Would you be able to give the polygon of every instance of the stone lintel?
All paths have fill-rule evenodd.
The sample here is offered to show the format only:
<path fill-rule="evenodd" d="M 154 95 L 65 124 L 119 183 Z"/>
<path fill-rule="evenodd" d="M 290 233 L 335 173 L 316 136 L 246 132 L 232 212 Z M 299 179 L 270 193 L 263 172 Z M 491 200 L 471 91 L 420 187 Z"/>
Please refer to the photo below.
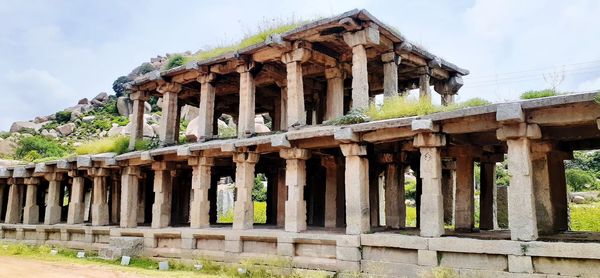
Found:
<path fill-rule="evenodd" d="M 257 163 L 260 155 L 258 153 L 250 152 L 235 152 L 232 157 L 234 162 L 237 163 Z"/>
<path fill-rule="evenodd" d="M 170 82 L 168 82 L 161 85 L 156 89 L 159 93 L 163 94 L 168 93 L 179 93 L 181 90 L 182 89 L 181 84 Z"/>
<path fill-rule="evenodd" d="M 379 163 L 383 164 L 400 163 L 404 162 L 406 159 L 406 153 L 404 152 L 395 152 L 393 153 L 380 153 L 377 155 L 377 159 Z"/>
<path fill-rule="evenodd" d="M 141 172 L 140 167 L 131 166 L 127 166 L 122 168 L 122 175 L 129 175 L 141 177 Z"/>
<path fill-rule="evenodd" d="M 68 170 L 71 169 L 71 165 L 69 161 L 62 159 L 64 160 L 58 160 L 56 166 L 57 169 L 61 169 L 66 170 L 64 169 Z"/>
<path fill-rule="evenodd" d="M 143 161 L 152 161 L 154 160 L 151 154 L 150 155 L 150 151 L 144 151 L 140 153 L 140 160 Z"/>
<path fill-rule="evenodd" d="M 197 81 L 202 84 L 207 83 L 213 82 L 215 80 L 216 76 L 216 74 L 212 73 L 204 73 L 206 74 L 201 74 L 198 78 L 197 76 Z"/>
<path fill-rule="evenodd" d="M 521 123 L 525 121 L 525 116 L 520 103 L 517 102 L 513 103 L 505 103 L 497 105 L 496 119 L 497 121 L 507 123 Z"/>
<path fill-rule="evenodd" d="M 340 148 L 344 156 L 363 156 L 367 155 L 367 150 L 365 145 L 353 144 L 342 144 L 341 143 Z"/>
<path fill-rule="evenodd" d="M 439 126 L 433 123 L 434 122 L 430 119 L 416 119 L 411 122 L 411 127 L 412 131 L 421 132 L 438 132 L 439 130 Z"/>
<path fill-rule="evenodd" d="M 286 53 L 284 53 L 281 57 L 281 61 L 285 64 L 291 63 L 294 62 L 298 62 L 303 63 L 308 61 L 312 56 L 312 50 L 305 48 L 298 48 Z"/>
<path fill-rule="evenodd" d="M 52 167 L 49 166 L 44 163 L 37 163 L 35 166 L 34 173 L 48 173 L 50 172 Z"/>
<path fill-rule="evenodd" d="M 446 138 L 444 134 L 434 133 L 419 133 L 414 137 L 413 141 L 413 145 L 418 148 L 427 147 L 442 147 L 446 145 Z"/>
<path fill-rule="evenodd" d="M 334 67 L 330 67 L 325 69 L 325 78 L 329 80 L 329 79 L 338 78 L 344 78 L 345 76 L 344 71 L 338 66 Z"/>
<path fill-rule="evenodd" d="M 23 184 L 28 185 L 38 185 L 40 183 L 40 179 L 36 177 L 27 177 L 29 178 L 24 178 L 23 183 Z"/>
<path fill-rule="evenodd" d="M 236 66 L 236 71 L 241 74 L 241 73 L 245 73 L 250 71 L 251 70 L 255 67 L 255 63 L 252 61 L 246 61 L 248 62 L 243 62 L 240 64 Z"/>
<path fill-rule="evenodd" d="M 518 123 L 516 124 L 512 124 L 504 125 L 499 129 L 497 131 L 497 136 L 498 140 L 505 141 L 505 140 L 521 138 L 536 139 L 540 139 L 542 136 L 540 127 L 536 124 Z"/>
<path fill-rule="evenodd" d="M 64 177 L 63 173 L 59 172 L 50 172 L 52 173 L 48 173 L 44 174 L 44 179 L 46 179 L 48 181 L 61 181 L 65 178 Z"/>
<path fill-rule="evenodd" d="M 91 156 L 78 156 L 76 159 L 76 164 L 78 168 L 85 168 L 94 166 L 92 161 Z"/>
<path fill-rule="evenodd" d="M 146 101 L 148 98 L 148 93 L 145 91 L 137 90 L 139 91 L 134 91 L 129 94 L 129 98 L 132 100 L 137 100 Z"/>
<path fill-rule="evenodd" d="M 27 178 L 31 177 L 31 173 L 24 167 L 15 167 L 13 171 L 13 177 L 16 178 Z"/>
<path fill-rule="evenodd" d="M 168 171 L 173 170 L 175 169 L 175 165 L 173 162 L 167 161 L 157 161 L 152 163 L 152 170 L 157 171 Z"/>
<path fill-rule="evenodd" d="M 310 150 L 306 149 L 295 148 L 292 148 L 288 149 L 284 149 L 280 150 L 280 157 L 287 160 L 293 160 L 291 159 L 302 160 L 306 160 L 310 158 L 311 154 Z"/>
<path fill-rule="evenodd" d="M 393 63 L 400 66 L 401 60 L 400 56 L 395 53 L 394 51 L 389 51 L 391 52 L 384 53 L 381 55 L 381 59 L 383 63 Z"/>
<path fill-rule="evenodd" d="M 286 135 L 285 134 L 281 134 L 279 135 L 273 136 L 271 139 L 271 146 L 274 147 L 290 148 L 291 147 L 291 143 L 288 140 Z"/>
<path fill-rule="evenodd" d="M 348 127 L 340 127 L 342 128 L 337 128 L 334 132 L 334 139 L 341 142 L 345 143 L 358 142 L 360 141 L 360 137 L 358 133 L 353 132 L 352 128 Z"/>
<path fill-rule="evenodd" d="M 0 178 L 8 178 L 12 177 L 12 172 L 14 171 L 4 168 L 0 168 Z"/>
<path fill-rule="evenodd" d="M 190 149 L 189 146 L 181 146 L 177 148 L 177 156 L 182 156 L 184 157 L 191 156 L 191 154 L 192 154 Z"/>
<path fill-rule="evenodd" d="M 365 29 L 353 32 L 347 32 L 343 34 L 343 38 L 346 43 L 351 47 L 359 45 L 376 45 L 380 43 L 380 34 L 378 29 L 374 27 L 367 27 Z"/>

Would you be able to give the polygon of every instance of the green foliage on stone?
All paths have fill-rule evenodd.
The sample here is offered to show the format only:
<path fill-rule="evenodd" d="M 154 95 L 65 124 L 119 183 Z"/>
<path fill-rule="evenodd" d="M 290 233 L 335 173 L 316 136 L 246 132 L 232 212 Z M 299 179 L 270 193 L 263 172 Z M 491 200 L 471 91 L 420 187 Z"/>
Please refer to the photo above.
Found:
<path fill-rule="evenodd" d="M 534 99 L 546 97 L 555 96 L 559 94 L 554 90 L 550 89 L 546 89 L 542 90 L 534 90 L 525 92 L 519 97 L 524 100 L 529 99 Z"/>
<path fill-rule="evenodd" d="M 68 147 L 63 146 L 58 142 L 50 138 L 45 137 L 41 136 L 30 136 L 22 138 L 18 143 L 18 146 L 15 152 L 15 158 L 21 160 L 28 161 L 32 161 L 37 160 L 43 158 L 58 158 L 66 156 L 70 151 Z"/>
<path fill-rule="evenodd" d="M 172 69 L 183 65 L 186 63 L 186 59 L 183 55 L 179 54 L 175 54 L 168 59 L 165 68 L 167 70 Z"/>
<path fill-rule="evenodd" d="M 119 136 L 113 137 L 103 138 L 86 142 L 82 144 L 75 149 L 76 154 L 81 155 L 91 154 L 110 153 L 122 154 L 128 151 L 129 138 L 125 136 Z"/>
<path fill-rule="evenodd" d="M 71 117 L 71 112 L 69 111 L 60 111 L 55 114 L 55 119 L 58 124 L 62 124 L 67 122 L 70 121 Z"/>
<path fill-rule="evenodd" d="M 598 92 L 595 97 L 594 99 L 596 103 L 600 105 L 600 92 Z"/>
<path fill-rule="evenodd" d="M 352 110 L 347 114 L 328 121 L 324 122 L 325 125 L 339 125 L 354 124 L 361 123 L 369 121 L 369 117 L 362 112 L 358 110 Z"/>

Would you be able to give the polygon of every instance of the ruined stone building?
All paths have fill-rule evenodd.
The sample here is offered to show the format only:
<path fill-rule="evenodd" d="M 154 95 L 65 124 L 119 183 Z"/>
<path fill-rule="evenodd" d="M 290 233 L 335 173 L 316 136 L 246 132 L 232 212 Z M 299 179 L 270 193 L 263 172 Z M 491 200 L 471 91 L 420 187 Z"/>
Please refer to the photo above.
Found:
<path fill-rule="evenodd" d="M 410 117 L 336 126 L 322 123 L 368 106 L 376 95 L 395 96 L 417 88 L 420 98 L 441 97 L 443 104 L 451 104 L 469 72 L 423 49 L 364 10 L 354 10 L 341 15 L 312 22 L 236 52 L 145 75 L 129 83 L 134 110 L 132 144 L 142 137 L 144 101 L 153 95 L 162 97 L 161 148 L 118 155 L 102 154 L 0 169 L 0 239 L 96 250 L 110 257 L 129 252 L 124 243 L 142 245 L 145 256 L 189 258 L 201 257 L 232 263 L 248 258 L 289 258 L 297 268 L 396 276 L 412 276 L 435 267 L 454 268 L 462 274 L 509 277 L 524 272 L 539 278 L 549 275 L 598 275 L 600 271 L 600 234 L 570 232 L 564 161 L 570 159 L 574 150 L 600 149 L 599 110 L 592 94 L 579 94 L 470 108 L 418 117 Z M 227 176 L 235 181 L 233 224 L 217 223 L 217 182 Z M 510 179 L 507 196 L 508 229 L 497 225 L 496 163 L 507 160 Z M 178 145 L 180 108 L 185 104 L 200 106 L 196 142 Z M 257 172 L 267 176 L 267 224 L 254 224 L 254 210 L 251 192 Z M 405 175 L 409 170 L 417 179 L 417 225 L 406 228 Z M 237 138 L 219 138 L 216 121 L 222 114 L 232 115 L 237 125 Z M 268 114 L 272 119 L 272 132 L 262 133 L 254 131 L 256 114 Z M 480 198 L 474 198 L 474 166 L 481 167 Z M 475 226 L 475 201 L 479 201 L 480 224 Z"/>

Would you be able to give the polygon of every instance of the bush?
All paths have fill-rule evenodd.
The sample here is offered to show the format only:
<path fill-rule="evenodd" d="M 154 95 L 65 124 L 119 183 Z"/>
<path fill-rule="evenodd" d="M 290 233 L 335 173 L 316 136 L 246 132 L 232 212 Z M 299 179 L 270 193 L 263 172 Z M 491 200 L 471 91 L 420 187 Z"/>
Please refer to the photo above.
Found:
<path fill-rule="evenodd" d="M 598 92 L 595 97 L 594 99 L 596 103 L 600 105 L 600 92 Z"/>
<path fill-rule="evenodd" d="M 60 111 L 55 114 L 55 119 L 58 124 L 62 124 L 67 122 L 70 121 L 71 117 L 71 111 Z"/>
<path fill-rule="evenodd" d="M 412 180 L 407 180 L 405 183 L 405 198 L 407 199 L 411 199 L 416 201 L 417 196 L 416 195 L 416 180 L 414 180 L 410 179 Z"/>
<path fill-rule="evenodd" d="M 169 58 L 166 64 L 165 69 L 167 70 L 178 67 L 183 65 L 186 63 L 186 59 L 183 55 L 179 54 L 175 54 Z"/>
<path fill-rule="evenodd" d="M 60 145 L 57 141 L 41 136 L 32 136 L 30 137 L 26 137 L 22 139 L 18 142 L 18 146 L 15 153 L 15 157 L 18 159 L 27 159 L 31 161 L 42 158 L 53 157 L 59 158 L 67 155 L 69 151 L 66 147 Z"/>
<path fill-rule="evenodd" d="M 402 96 L 390 98 L 384 101 L 383 105 L 379 108 L 375 105 L 371 105 L 369 109 L 364 113 L 370 118 L 374 120 L 381 120 L 385 119 L 427 115 L 440 111 L 441 110 L 432 104 L 430 99 L 419 99 L 419 100 Z"/>
<path fill-rule="evenodd" d="M 472 98 L 462 102 L 458 103 L 458 107 L 456 108 L 466 108 L 473 107 L 484 106 L 492 104 L 491 102 L 481 98 Z"/>
<path fill-rule="evenodd" d="M 588 172 L 580 169 L 567 169 L 566 172 L 566 180 L 569 187 L 571 191 L 577 192 L 582 191 L 587 191 L 594 190 L 598 188 L 598 182 L 594 176 Z"/>
<path fill-rule="evenodd" d="M 124 85 L 132 80 L 127 76 L 120 76 L 114 81 L 112 86 L 113 90 L 116 94 L 117 97 L 123 96 L 126 89 Z"/>
<path fill-rule="evenodd" d="M 9 137 L 10 137 L 11 133 L 10 132 L 0 131 L 0 138 L 5 139 Z"/>
<path fill-rule="evenodd" d="M 266 177 L 262 174 L 257 174 L 254 180 L 254 185 L 252 191 L 252 200 L 254 201 L 261 202 L 265 202 L 267 198 L 266 196 L 267 194 L 267 188 L 268 187 L 264 186 L 263 181 L 266 181 Z"/>
<path fill-rule="evenodd" d="M 352 110 L 347 114 L 325 122 L 324 124 L 329 125 L 337 125 L 354 124 L 361 123 L 369 121 L 369 117 L 368 117 L 363 113 L 360 111 L 356 110 Z"/>
<path fill-rule="evenodd" d="M 140 65 L 137 70 L 138 75 L 142 75 L 146 74 L 155 70 L 154 65 L 153 67 L 151 63 L 145 62 Z"/>
<path fill-rule="evenodd" d="M 129 142 L 129 138 L 125 136 L 119 136 L 113 137 L 99 139 L 87 142 L 77 147 L 74 151 L 79 155 L 90 154 L 111 153 L 122 154 L 128 151 Z"/>
<path fill-rule="evenodd" d="M 151 138 L 147 138 L 136 141 L 135 146 L 135 150 L 138 151 L 142 151 L 154 149 L 158 148 L 160 145 L 160 141 L 158 137 L 155 137 Z"/>
<path fill-rule="evenodd" d="M 551 89 L 547 89 L 543 90 L 531 91 L 524 92 L 526 93 L 521 94 L 520 98 L 525 100 L 526 99 L 534 99 L 546 97 L 555 96 L 557 95 L 557 92 Z"/>

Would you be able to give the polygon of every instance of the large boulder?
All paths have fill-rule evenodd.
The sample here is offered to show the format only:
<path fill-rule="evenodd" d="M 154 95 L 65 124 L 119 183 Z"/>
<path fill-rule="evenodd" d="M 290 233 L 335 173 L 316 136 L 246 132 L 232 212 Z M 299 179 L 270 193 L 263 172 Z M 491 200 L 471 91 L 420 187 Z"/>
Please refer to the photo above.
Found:
<path fill-rule="evenodd" d="M 131 102 L 129 98 L 127 97 L 122 96 L 117 98 L 116 104 L 119 115 L 126 117 L 130 115 L 132 112 Z"/>
<path fill-rule="evenodd" d="M 125 128 L 118 125 L 114 124 L 113 124 L 112 128 L 108 131 L 107 135 L 110 137 L 118 136 L 119 135 L 123 134 L 123 130 Z"/>
<path fill-rule="evenodd" d="M 263 116 L 261 115 L 257 115 L 255 118 L 255 132 L 258 133 L 266 133 L 272 131 L 265 125 Z"/>
<path fill-rule="evenodd" d="M 50 120 L 48 116 L 38 116 L 34 118 L 33 122 L 37 124 L 43 123 L 48 121 Z"/>
<path fill-rule="evenodd" d="M 49 130 L 45 129 L 41 131 L 41 135 L 44 136 L 55 138 L 57 138 L 59 135 L 57 131 L 55 130 Z"/>
<path fill-rule="evenodd" d="M 12 155 L 14 154 L 17 147 L 17 145 L 14 141 L 0 138 L 0 154 L 7 155 Z"/>
<path fill-rule="evenodd" d="M 181 116 L 180 114 L 181 119 L 190 122 L 196 118 L 199 114 L 199 109 L 200 108 L 189 105 L 184 105 L 181 109 Z"/>
<path fill-rule="evenodd" d="M 85 105 L 89 104 L 89 100 L 86 98 L 82 98 L 84 99 L 80 99 L 78 102 L 79 105 Z"/>
<path fill-rule="evenodd" d="M 57 131 L 63 136 L 67 136 L 73 133 L 76 127 L 77 126 L 73 123 L 66 123 L 68 124 L 61 125 L 56 128 Z"/>
<path fill-rule="evenodd" d="M 187 142 L 193 142 L 197 141 L 198 137 L 199 120 L 199 116 L 190 121 L 184 133 Z"/>
<path fill-rule="evenodd" d="M 26 129 L 32 129 L 36 131 L 36 132 L 40 130 L 42 126 L 42 124 L 26 121 L 17 121 L 19 122 L 15 122 L 11 125 L 10 132 L 20 132 Z"/>
<path fill-rule="evenodd" d="M 91 104 L 96 107 L 102 106 L 108 99 L 108 94 L 104 92 L 103 92 L 99 94 L 90 101 Z"/>

